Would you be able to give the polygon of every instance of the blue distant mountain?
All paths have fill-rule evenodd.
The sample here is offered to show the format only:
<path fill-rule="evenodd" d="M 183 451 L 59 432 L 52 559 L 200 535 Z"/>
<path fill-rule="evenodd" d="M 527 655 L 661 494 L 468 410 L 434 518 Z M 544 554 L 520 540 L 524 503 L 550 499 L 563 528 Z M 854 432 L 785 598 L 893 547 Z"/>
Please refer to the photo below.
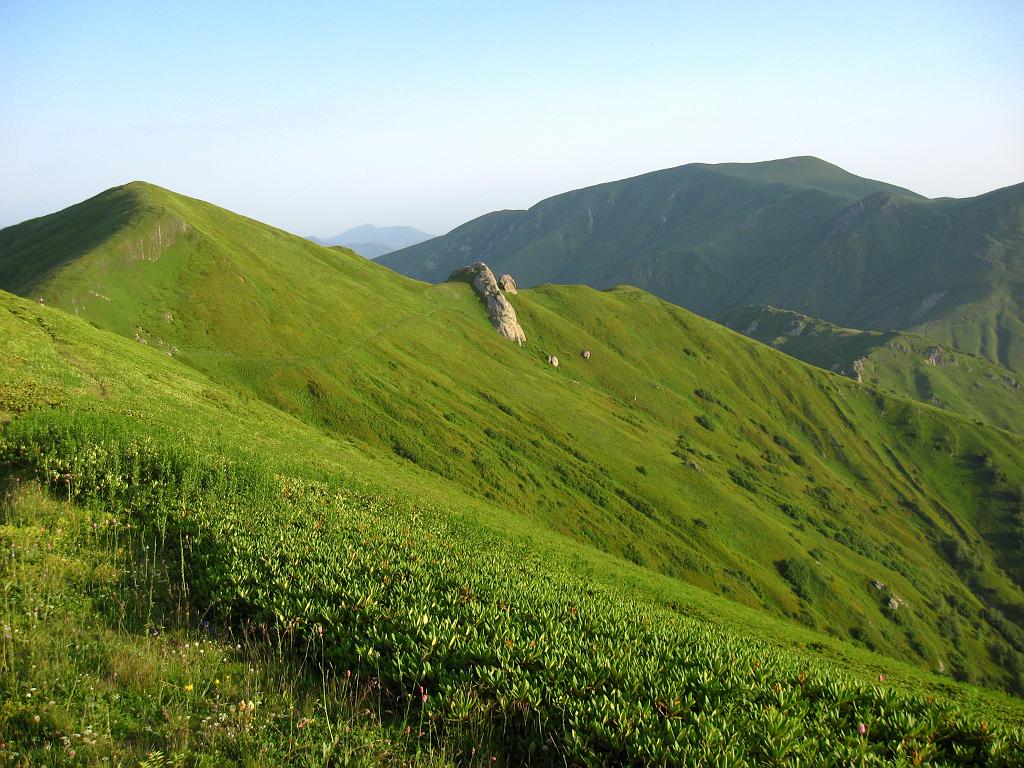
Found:
<path fill-rule="evenodd" d="M 351 248 L 366 258 L 373 259 L 390 252 L 421 243 L 435 237 L 416 228 L 407 226 L 391 226 L 379 227 L 371 224 L 367 224 L 352 228 L 336 236 L 323 239 L 311 236 L 307 239 L 326 246 L 342 245 Z"/>

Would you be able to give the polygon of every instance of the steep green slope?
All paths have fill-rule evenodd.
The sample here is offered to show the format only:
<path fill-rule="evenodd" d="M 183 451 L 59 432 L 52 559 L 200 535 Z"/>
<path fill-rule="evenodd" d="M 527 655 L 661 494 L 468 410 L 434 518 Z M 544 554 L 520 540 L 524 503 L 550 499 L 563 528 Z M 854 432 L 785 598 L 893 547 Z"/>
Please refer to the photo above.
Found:
<path fill-rule="evenodd" d="M 485 215 L 431 241 L 384 256 L 379 262 L 406 275 L 437 282 L 468 261 L 482 258 L 497 272 L 513 272 L 524 287 L 548 282 L 585 283 L 600 289 L 627 282 L 708 317 L 746 305 L 769 305 L 797 311 L 843 326 L 877 330 L 914 329 L 944 344 L 1024 372 L 1024 184 L 972 198 L 927 200 L 904 190 L 857 177 L 812 157 L 754 164 L 690 165 L 578 190 L 544 200 L 527 211 L 503 211 Z"/>
<path fill-rule="evenodd" d="M 806 362 L 862 381 L 883 389 L 1024 434 L 1024 383 L 1019 376 L 980 357 L 953 351 L 923 336 L 899 331 L 877 332 L 843 328 L 798 313 L 771 307 L 746 307 L 720 314 L 716 319 L 725 325 Z"/>
<path fill-rule="evenodd" d="M 371 455 L 390 454 L 526 521 L 663 574 L 930 668 L 1014 689 L 1021 687 L 1022 617 L 1021 485 L 1024 469 L 1021 439 L 823 373 L 633 288 L 600 293 L 585 287 L 543 287 L 512 297 L 529 342 L 516 348 L 496 334 L 468 284 L 418 284 L 350 254 L 327 249 L 167 190 L 136 184 L 105 194 L 134 196 L 138 204 L 128 226 L 57 271 L 44 271 L 24 292 L 177 358 L 234 391 L 249 394 Z M 180 221 L 178 238 L 164 238 L 168 221 Z M 74 208 L 46 222 L 56 232 L 60 218 L 80 215 Z M 556 370 L 545 363 L 548 353 L 562 359 Z"/>
<path fill-rule="evenodd" d="M 603 555 L 466 497 L 461 489 L 397 458 L 334 439 L 260 402 L 236 394 L 180 362 L 50 309 L 0 293 L 0 479 L 8 483 L 0 532 L 12 555 L 0 567 L 18 588 L 4 604 L 7 633 L 0 648 L 0 727 L 5 737 L 0 754 L 30 761 L 126 759 L 141 750 L 161 749 L 170 764 L 245 758 L 247 764 L 272 764 L 278 756 L 307 765 L 373 751 L 381 719 L 388 750 L 377 755 L 399 764 L 440 754 L 460 764 L 659 764 L 801 762 L 809 765 L 926 759 L 953 764 L 1012 765 L 1024 742 L 1021 701 L 949 682 Z M 318 701 L 305 701 L 301 670 L 312 665 Z M 40 484 L 63 503 L 31 502 Z M 238 636 L 251 656 L 240 664 L 231 639 Z M 174 607 L 194 629 L 167 623 Z M 243 713 L 229 696 L 257 701 Z M 80 623 L 54 632 L 59 615 Z M 137 626 L 145 638 L 123 636 Z"/>

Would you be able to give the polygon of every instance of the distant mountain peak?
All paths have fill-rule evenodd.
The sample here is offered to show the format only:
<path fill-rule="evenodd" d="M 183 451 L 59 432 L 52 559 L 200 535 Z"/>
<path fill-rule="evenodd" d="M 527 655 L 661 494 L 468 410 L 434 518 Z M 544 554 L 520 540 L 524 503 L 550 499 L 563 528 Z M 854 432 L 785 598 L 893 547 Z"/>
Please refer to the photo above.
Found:
<path fill-rule="evenodd" d="M 381 263 L 413 278 L 438 282 L 471 257 L 487 261 L 494 270 L 514 273 L 523 288 L 546 283 L 584 283 L 598 289 L 629 282 L 700 314 L 713 315 L 747 304 L 768 304 L 800 311 L 838 325 L 868 329 L 919 329 L 931 338 L 1024 372 L 1024 343 L 1020 342 L 1024 311 L 1019 296 L 1024 295 L 1024 184 L 972 198 L 933 200 L 891 184 L 858 176 L 815 156 L 798 156 L 755 163 L 690 164 L 584 188 L 547 198 L 525 211 L 495 211 L 463 224 L 446 235 L 382 257 Z"/>
<path fill-rule="evenodd" d="M 415 245 L 435 237 L 412 226 L 379 226 L 371 224 L 364 224 L 347 230 L 335 236 L 326 238 L 308 237 L 312 241 L 325 246 L 342 245 L 351 248 L 367 258 L 373 259 L 390 252 Z"/>

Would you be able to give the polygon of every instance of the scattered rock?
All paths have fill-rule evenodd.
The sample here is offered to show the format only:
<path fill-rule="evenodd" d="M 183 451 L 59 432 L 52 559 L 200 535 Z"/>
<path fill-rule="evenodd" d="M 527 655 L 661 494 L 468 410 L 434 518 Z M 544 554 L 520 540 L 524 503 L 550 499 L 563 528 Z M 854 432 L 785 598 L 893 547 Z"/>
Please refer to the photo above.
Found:
<path fill-rule="evenodd" d="M 547 358 L 547 363 L 554 367 L 558 367 L 559 363 L 558 358 L 550 354 Z"/>
<path fill-rule="evenodd" d="M 888 608 L 893 611 L 897 611 L 901 607 L 905 606 L 906 602 L 902 599 L 895 595 L 890 595 L 887 604 Z"/>
<path fill-rule="evenodd" d="M 501 290 L 513 294 L 517 294 L 517 286 L 513 277 L 508 274 L 503 274 L 498 282 L 498 285 Z"/>
<path fill-rule="evenodd" d="M 878 580 L 874 580 L 872 584 L 873 586 L 876 590 L 880 590 L 884 589 L 885 585 L 884 583 Z"/>
<path fill-rule="evenodd" d="M 527 339 L 518 321 L 515 311 L 508 299 L 501 292 L 492 272 L 484 262 L 477 262 L 471 265 L 455 271 L 449 276 L 448 281 L 462 280 L 471 283 L 478 294 L 485 300 L 491 323 L 502 336 L 516 342 L 521 346 Z"/>
<path fill-rule="evenodd" d="M 587 349 L 584 349 L 581 354 L 583 358 L 584 359 L 589 360 L 591 357 L 591 350 Z"/>
<path fill-rule="evenodd" d="M 702 469 L 698 463 L 691 458 L 687 459 L 686 463 L 690 468 L 699 473 L 701 473 Z"/>

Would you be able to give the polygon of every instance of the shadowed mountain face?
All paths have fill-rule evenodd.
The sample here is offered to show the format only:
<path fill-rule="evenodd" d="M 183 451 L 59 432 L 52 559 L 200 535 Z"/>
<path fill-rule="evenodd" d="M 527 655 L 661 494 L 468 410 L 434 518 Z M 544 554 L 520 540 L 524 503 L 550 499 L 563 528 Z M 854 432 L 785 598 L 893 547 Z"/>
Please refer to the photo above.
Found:
<path fill-rule="evenodd" d="M 1024 370 L 1024 184 L 972 198 L 930 200 L 894 186 L 857 177 L 816 158 L 801 157 L 755 164 L 689 165 L 570 192 L 542 201 L 527 211 L 500 211 L 482 216 L 439 238 L 384 256 L 379 262 L 408 276 L 436 282 L 467 262 L 484 259 L 494 270 L 514 273 L 521 285 L 582 282 L 598 288 L 631 283 L 707 317 L 746 305 L 770 305 L 803 313 L 839 325 L 875 330 L 914 329 L 937 341 L 987 358 L 1018 371 Z"/>
<path fill-rule="evenodd" d="M 431 285 L 407 279 L 343 249 L 326 248 L 216 207 L 149 185 L 134 182 L 50 216 L 0 231 L 0 285 L 47 307 L 7 297 L 11 322 L 33 328 L 56 307 L 133 341 L 162 364 L 187 366 L 213 383 L 198 390 L 207 402 L 261 401 L 372 461 L 385 456 L 407 487 L 429 488 L 440 497 L 453 490 L 514 518 L 537 535 L 562 535 L 617 564 L 698 587 L 772 616 L 785 618 L 932 669 L 949 669 L 962 678 L 1019 690 L 1024 649 L 1020 488 L 1024 485 L 1024 441 L 1015 435 L 820 371 L 633 287 L 599 292 L 583 286 L 546 286 L 507 295 L 528 340 L 522 347 L 494 332 L 480 298 L 462 281 Z M 8 381 L 0 366 L 0 406 L 31 385 Z M 88 388 L 100 398 L 108 388 L 100 375 Z M 822 192 L 809 187 L 793 195 L 818 199 Z M 884 193 L 917 206 L 910 194 Z"/>
<path fill-rule="evenodd" d="M 768 307 L 746 307 L 720 314 L 715 319 L 733 329 L 804 361 L 889 391 L 1024 434 L 1024 380 L 1018 375 L 979 356 L 954 351 L 922 335 L 900 331 L 865 331 L 840 327 L 795 312 Z"/>

